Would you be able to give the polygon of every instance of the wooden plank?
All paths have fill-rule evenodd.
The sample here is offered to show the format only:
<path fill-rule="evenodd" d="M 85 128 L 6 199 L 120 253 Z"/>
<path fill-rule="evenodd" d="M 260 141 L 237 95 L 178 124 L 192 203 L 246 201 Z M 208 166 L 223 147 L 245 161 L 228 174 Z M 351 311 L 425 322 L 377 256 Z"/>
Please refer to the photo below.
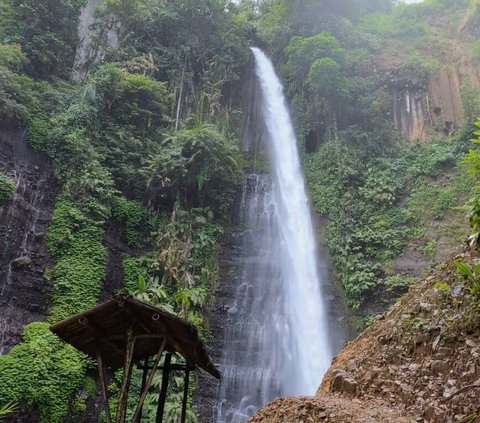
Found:
<path fill-rule="evenodd" d="M 124 367 L 124 371 L 122 383 L 120 390 L 119 396 L 119 400 L 116 418 L 116 423 L 125 423 L 128 394 L 129 389 L 130 385 L 133 365 L 133 355 L 135 344 L 135 339 L 133 333 L 133 329 L 130 327 L 127 331 L 127 336 L 126 353 Z"/>
<path fill-rule="evenodd" d="M 137 405 L 132 421 L 132 423 L 137 423 L 140 421 L 143 404 L 149 389 L 152 383 L 163 353 L 166 343 L 166 339 L 165 337 L 160 347 L 154 362 L 153 367 L 143 388 L 139 402 Z M 149 365 L 145 365 L 145 375 Z"/>

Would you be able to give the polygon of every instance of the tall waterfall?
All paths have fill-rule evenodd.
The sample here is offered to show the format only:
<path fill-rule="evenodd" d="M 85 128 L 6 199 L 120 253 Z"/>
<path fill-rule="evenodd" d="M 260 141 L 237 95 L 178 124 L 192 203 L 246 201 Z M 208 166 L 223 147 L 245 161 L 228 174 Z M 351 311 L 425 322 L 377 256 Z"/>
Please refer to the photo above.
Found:
<path fill-rule="evenodd" d="M 224 378 L 220 390 L 215 419 L 217 423 L 240 423 L 252 416 L 255 410 L 276 397 L 288 395 L 313 395 L 330 363 L 332 355 L 318 265 L 315 235 L 298 154 L 295 135 L 283 93 L 282 85 L 274 70 L 272 63 L 260 49 L 252 48 L 256 61 L 256 72 L 261 92 L 261 114 L 272 171 L 270 175 L 250 175 L 244 188 L 240 213 L 244 230 L 242 235 L 243 255 L 235 300 L 228 310 L 229 317 L 225 329 L 225 344 L 222 370 Z"/>

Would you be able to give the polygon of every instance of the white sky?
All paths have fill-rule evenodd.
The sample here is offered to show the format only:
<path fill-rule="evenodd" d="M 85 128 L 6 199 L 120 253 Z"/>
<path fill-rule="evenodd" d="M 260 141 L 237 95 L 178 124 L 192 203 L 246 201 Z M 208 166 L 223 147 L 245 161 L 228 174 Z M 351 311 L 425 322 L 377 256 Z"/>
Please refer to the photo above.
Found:
<path fill-rule="evenodd" d="M 404 0 L 404 2 L 408 4 L 415 3 L 419 3 L 423 1 L 424 0 Z"/>

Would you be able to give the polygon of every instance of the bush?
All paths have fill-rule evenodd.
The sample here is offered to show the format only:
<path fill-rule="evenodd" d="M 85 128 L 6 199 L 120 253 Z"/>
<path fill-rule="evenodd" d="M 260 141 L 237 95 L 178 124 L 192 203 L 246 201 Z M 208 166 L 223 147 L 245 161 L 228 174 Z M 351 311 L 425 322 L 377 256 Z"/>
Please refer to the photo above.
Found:
<path fill-rule="evenodd" d="M 69 409 L 69 402 L 72 396 L 81 385 L 87 361 L 83 356 L 71 346 L 66 344 L 50 332 L 48 323 L 32 323 L 25 327 L 23 342 L 19 345 L 14 347 L 9 354 L 0 357 L 0 396 L 3 401 L 12 401 L 19 402 L 25 399 L 30 406 L 38 408 L 41 423 L 62 423 L 67 416 Z"/>
<path fill-rule="evenodd" d="M 14 195 L 16 189 L 15 182 L 7 176 L 2 173 L 0 173 L 0 203 L 4 202 L 3 201 L 12 199 Z"/>

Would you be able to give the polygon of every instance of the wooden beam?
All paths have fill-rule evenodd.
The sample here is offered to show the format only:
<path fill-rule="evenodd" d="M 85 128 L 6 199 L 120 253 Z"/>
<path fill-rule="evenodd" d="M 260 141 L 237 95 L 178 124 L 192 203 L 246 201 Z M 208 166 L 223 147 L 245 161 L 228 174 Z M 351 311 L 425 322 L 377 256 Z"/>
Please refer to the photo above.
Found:
<path fill-rule="evenodd" d="M 127 405 L 128 393 L 130 385 L 133 365 L 133 357 L 135 342 L 132 326 L 127 331 L 126 356 L 125 355 L 124 370 L 122 384 L 120 389 L 118 406 L 116 418 L 116 423 L 125 423 L 126 411 Z"/>
<path fill-rule="evenodd" d="M 146 332 L 150 334 L 152 332 L 150 328 L 143 323 L 128 307 L 128 303 L 124 302 L 118 304 L 120 305 L 120 306 L 129 317 Z"/>
<path fill-rule="evenodd" d="M 139 370 L 143 370 L 142 375 L 141 392 L 143 392 L 143 390 L 146 384 L 148 375 L 148 370 L 152 368 L 149 367 L 149 357 L 148 357 L 144 359 L 144 363 L 143 367 L 141 367 L 138 365 L 137 364 L 137 369 Z"/>
<path fill-rule="evenodd" d="M 171 357 L 172 357 L 171 353 L 167 353 L 164 362 L 162 376 L 161 390 L 160 392 L 158 406 L 156 419 L 156 423 L 163 423 L 163 418 L 164 410 L 167 394 L 169 379 L 170 366 L 171 362 Z"/>
<path fill-rule="evenodd" d="M 107 335 L 93 325 L 86 317 L 82 316 L 79 320 L 79 323 L 86 327 L 93 336 L 94 336 L 95 340 L 105 344 L 112 348 L 123 357 L 125 357 L 125 352 L 120 349 L 116 344 L 108 340 Z"/>
<path fill-rule="evenodd" d="M 153 367 L 147 380 L 142 390 L 141 396 L 136 408 L 132 421 L 132 423 L 136 423 L 140 421 L 143 404 L 149 389 L 152 383 L 163 353 L 166 343 L 166 337 L 160 347 L 154 362 Z M 145 373 L 146 375 L 147 366 L 145 366 Z"/>
<path fill-rule="evenodd" d="M 168 367 L 170 371 L 186 371 L 187 369 L 190 371 L 195 371 L 196 367 L 190 365 L 182 364 L 172 364 Z M 142 370 L 146 367 L 139 365 L 138 364 L 137 369 Z M 163 370 L 164 366 L 159 366 L 158 368 L 159 370 Z M 152 368 L 150 367 L 147 369 L 149 370 Z"/>
<path fill-rule="evenodd" d="M 188 366 L 185 371 L 184 386 L 183 398 L 182 403 L 181 423 L 185 423 L 186 419 L 187 402 L 188 398 L 189 380 L 190 376 L 190 372 Z"/>
<path fill-rule="evenodd" d="M 106 416 L 106 423 L 111 423 L 112 421 L 110 409 L 108 400 L 107 389 L 103 364 L 100 347 L 99 343 L 97 343 L 96 348 L 97 365 L 98 367 L 99 377 L 101 392 L 102 399 Z"/>
<path fill-rule="evenodd" d="M 141 334 L 136 336 L 136 340 L 153 339 L 161 339 L 165 338 L 165 333 L 161 334 Z M 110 336 L 107 336 L 106 339 L 108 341 L 125 341 L 125 335 L 114 335 Z"/>

